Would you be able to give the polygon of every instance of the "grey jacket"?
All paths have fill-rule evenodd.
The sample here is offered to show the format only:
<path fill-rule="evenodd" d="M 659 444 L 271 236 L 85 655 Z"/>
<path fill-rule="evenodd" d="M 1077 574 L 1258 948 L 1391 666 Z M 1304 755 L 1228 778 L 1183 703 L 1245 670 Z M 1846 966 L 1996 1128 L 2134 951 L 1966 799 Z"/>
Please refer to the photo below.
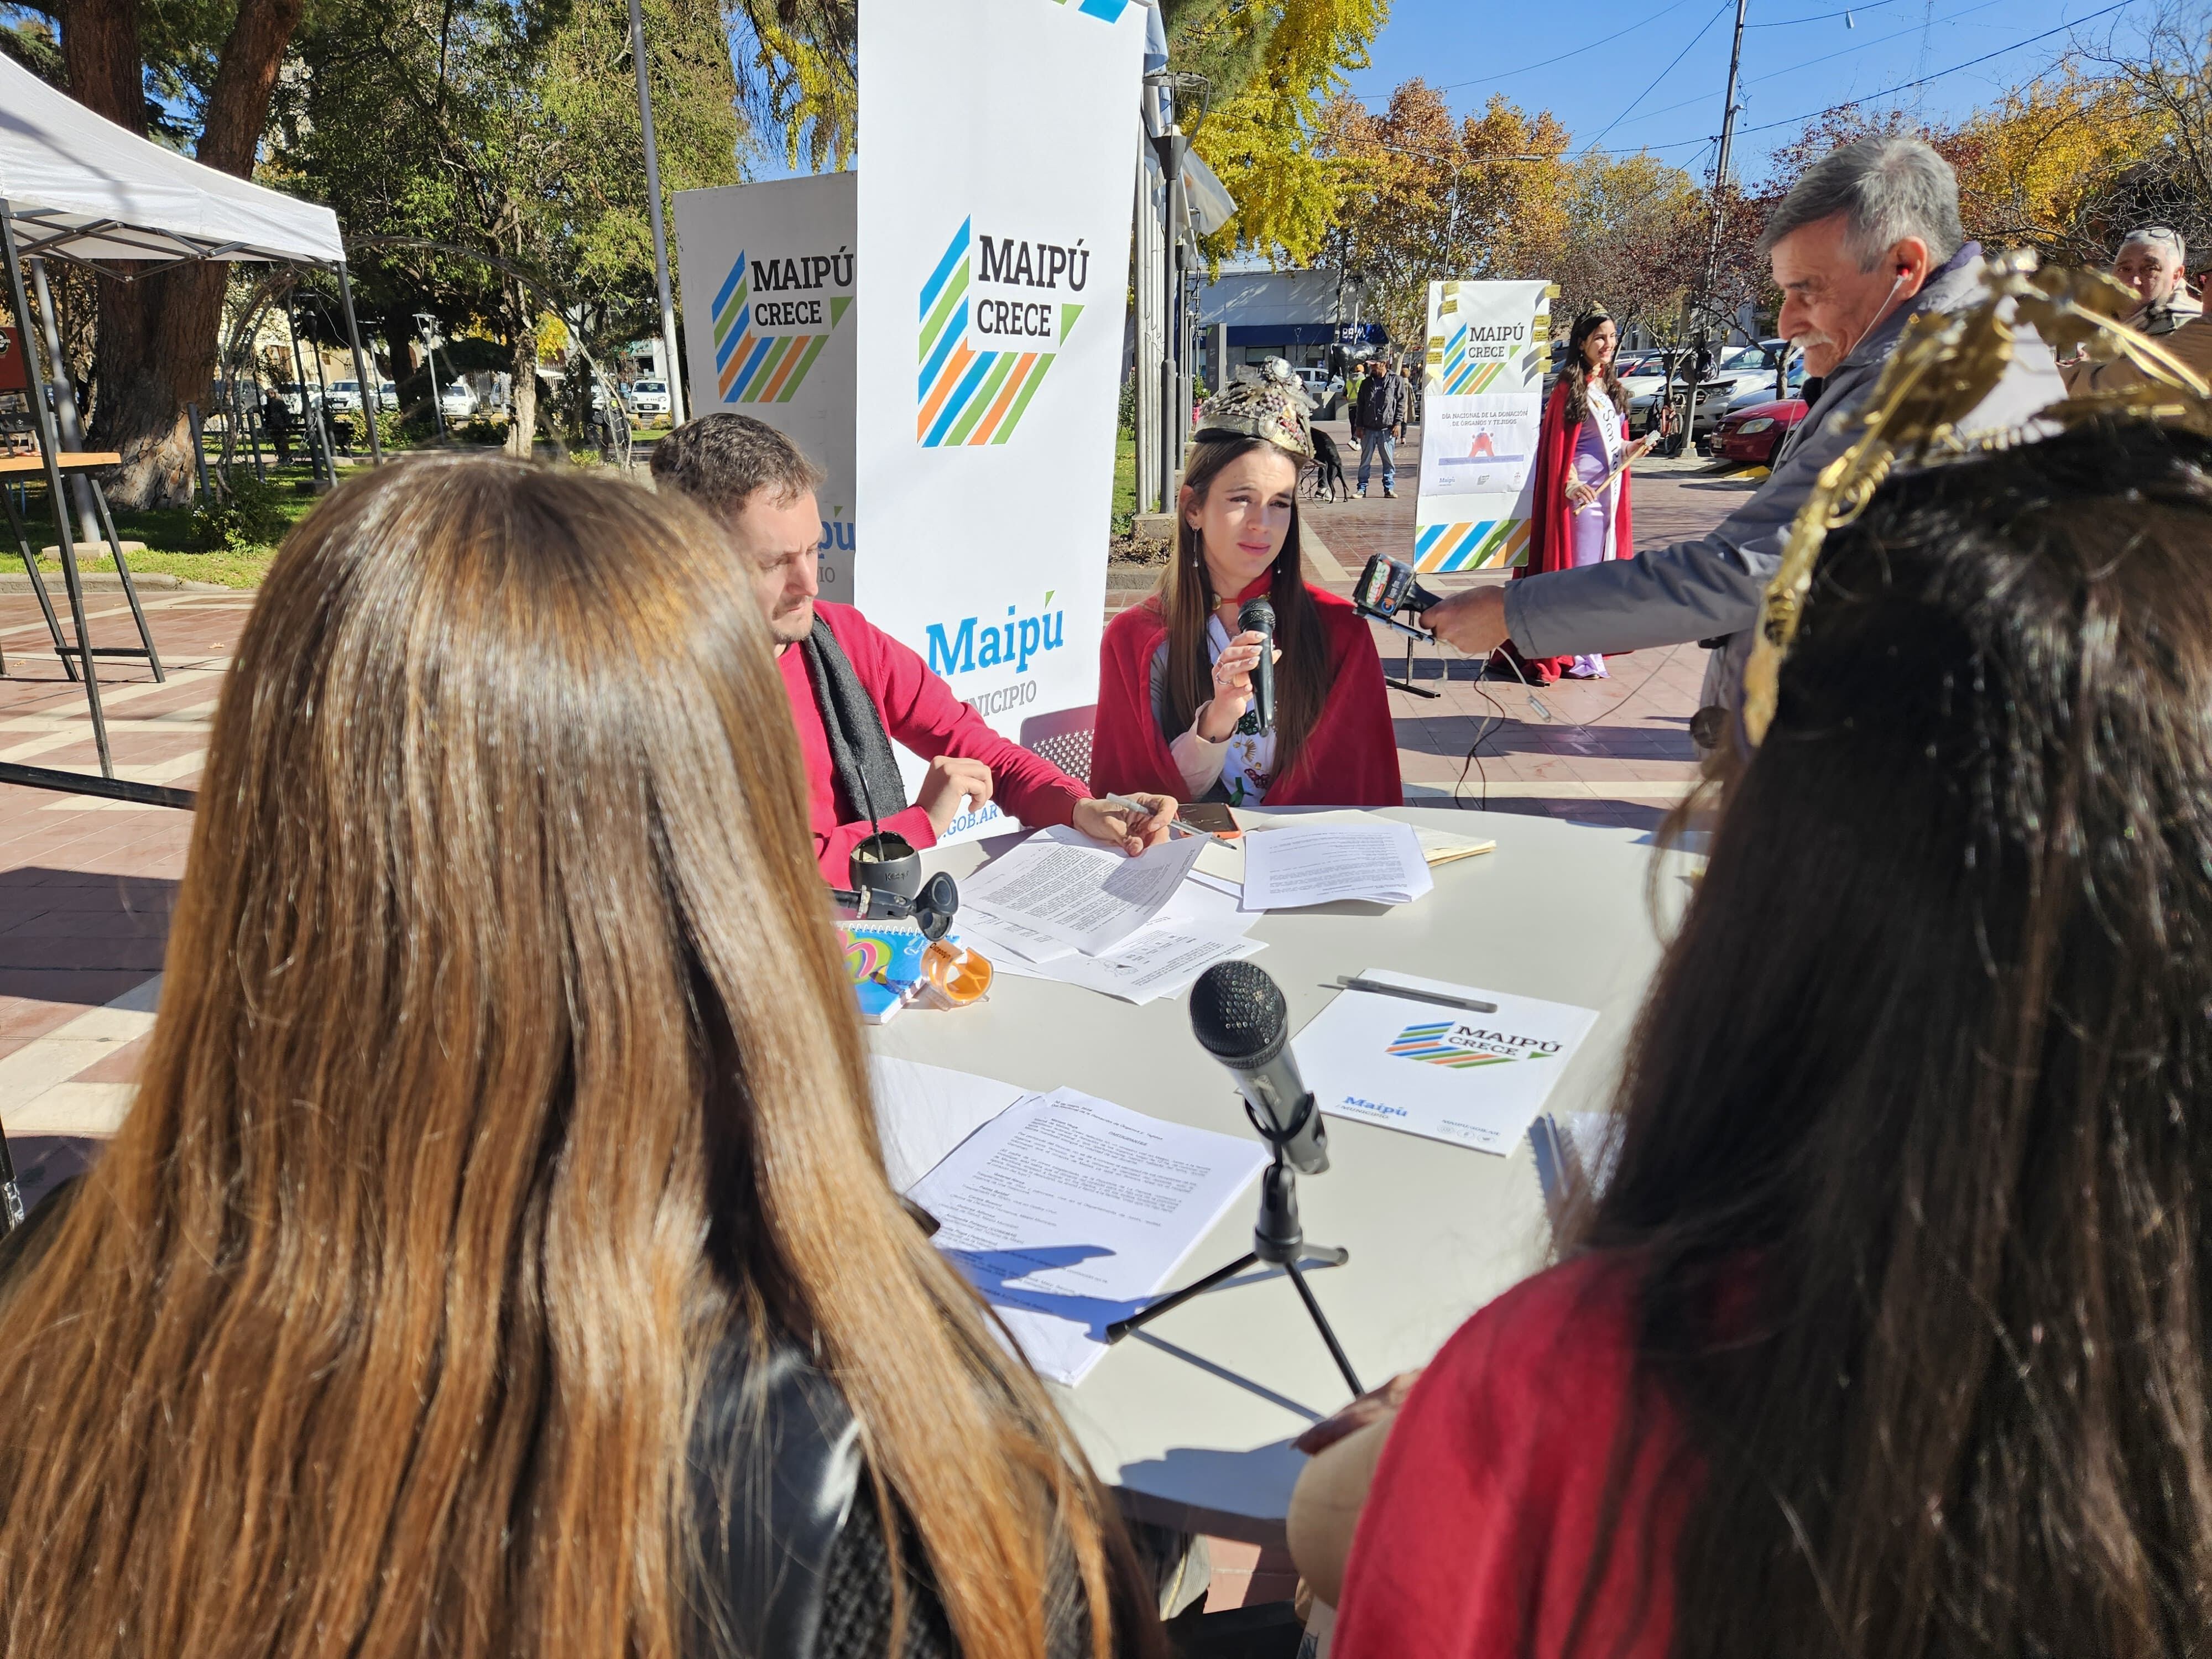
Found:
<path fill-rule="evenodd" d="M 1856 435 L 1840 418 L 1870 394 L 1910 316 L 1922 310 L 1961 310 L 1984 294 L 1979 245 L 1969 242 L 1933 275 L 1920 294 L 1871 331 L 1830 374 L 1818 400 L 1779 453 L 1771 477 L 1705 537 L 1638 553 L 1635 557 L 1528 577 L 1509 584 L 1504 602 L 1510 639 L 1526 657 L 1641 650 L 1726 635 L 1726 648 L 1708 674 L 1705 702 L 1735 706 L 1763 592 L 1779 562 L 1792 523 L 1821 471 L 1847 447 Z M 1965 423 L 1966 433 L 2016 428 L 2065 394 L 2051 350 L 2025 328 L 2004 379 Z"/>

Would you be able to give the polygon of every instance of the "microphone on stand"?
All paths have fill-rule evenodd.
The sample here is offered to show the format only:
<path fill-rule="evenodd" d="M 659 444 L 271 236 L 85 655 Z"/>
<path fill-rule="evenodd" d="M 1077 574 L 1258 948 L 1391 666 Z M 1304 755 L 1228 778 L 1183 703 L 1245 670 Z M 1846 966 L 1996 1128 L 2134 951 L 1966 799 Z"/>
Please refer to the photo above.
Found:
<path fill-rule="evenodd" d="M 1316 1175 L 1329 1168 L 1325 1127 L 1311 1093 L 1305 1088 L 1288 1043 L 1288 1011 L 1280 990 L 1267 971 L 1247 961 L 1228 961 L 1208 969 L 1192 988 L 1189 1002 L 1193 1033 L 1199 1043 L 1231 1073 L 1258 1130 L 1298 1171 Z"/>
<path fill-rule="evenodd" d="M 1256 596 L 1243 604 L 1238 618 L 1239 632 L 1257 632 L 1262 635 L 1259 659 L 1253 673 L 1254 705 L 1262 732 L 1273 731 L 1275 722 L 1275 702 L 1273 677 L 1273 635 L 1277 620 L 1271 603 L 1265 596 Z"/>

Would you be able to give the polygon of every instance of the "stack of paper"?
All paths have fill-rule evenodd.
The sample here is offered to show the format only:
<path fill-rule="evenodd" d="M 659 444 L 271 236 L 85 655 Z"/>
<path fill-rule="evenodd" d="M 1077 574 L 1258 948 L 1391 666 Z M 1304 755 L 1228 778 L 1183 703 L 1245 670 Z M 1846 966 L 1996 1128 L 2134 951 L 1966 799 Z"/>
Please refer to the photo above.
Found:
<path fill-rule="evenodd" d="M 981 948 L 1001 974 L 1058 980 L 1137 1004 L 1182 991 L 1216 962 L 1251 954 L 1262 945 L 1245 936 L 1254 919 L 1240 914 L 1233 898 L 1182 881 L 1205 843 L 1187 840 L 1155 848 L 1135 860 L 1066 831 L 1046 831 L 972 877 L 965 887 L 957 925 L 963 941 Z M 1008 872 L 1001 869 L 1039 841 L 1048 847 Z M 1119 874 L 1149 865 L 1142 887 Z"/>
<path fill-rule="evenodd" d="M 1161 1291 L 1193 1247 L 1220 1220 L 1267 1160 L 1257 1140 L 1179 1126 L 1137 1114 L 1068 1088 L 1024 1097 L 971 1134 L 910 1192 L 942 1224 L 933 1240 L 996 1306 L 1030 1365 L 1048 1378 L 1074 1384 L 1104 1355 L 1106 1326 L 1134 1313 Z"/>
<path fill-rule="evenodd" d="M 1323 1111 L 1499 1154 L 1507 1154 L 1527 1130 L 1596 1018 L 1595 1010 L 1433 981 L 1384 969 L 1368 969 L 1361 979 L 1462 1002 L 1489 1005 L 1480 1010 L 1442 1001 L 1346 990 L 1295 1038 L 1293 1047 L 1303 1076 Z"/>
<path fill-rule="evenodd" d="M 1249 912 L 1350 900 L 1395 904 L 1410 902 L 1431 891 L 1434 883 L 1413 827 L 1400 822 L 1377 819 L 1363 823 L 1290 824 L 1248 836 L 1244 842 L 1245 870 L 1241 907 Z"/>
<path fill-rule="evenodd" d="M 1247 849 L 1261 834 L 1283 828 L 1311 828 L 1324 825 L 1371 825 L 1392 821 L 1369 811 L 1352 810 L 1274 815 L 1239 808 L 1235 814 L 1243 833 L 1235 839 L 1210 841 L 1202 849 L 1189 879 L 1241 896 L 1245 876 Z M 1496 850 L 1495 840 L 1421 826 L 1414 830 L 1425 862 L 1431 869 Z"/>

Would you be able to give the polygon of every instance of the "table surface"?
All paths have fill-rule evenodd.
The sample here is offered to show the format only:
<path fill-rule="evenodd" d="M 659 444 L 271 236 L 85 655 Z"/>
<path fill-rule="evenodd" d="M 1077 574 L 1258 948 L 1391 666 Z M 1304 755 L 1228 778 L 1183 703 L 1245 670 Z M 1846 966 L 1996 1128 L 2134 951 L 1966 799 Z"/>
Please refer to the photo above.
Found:
<path fill-rule="evenodd" d="M 1549 1111 L 1603 1109 L 1617 1079 L 1622 1048 L 1662 947 L 1654 926 L 1670 927 L 1688 892 L 1686 861 L 1669 857 L 1656 866 L 1648 835 L 1518 814 L 1401 808 L 1387 816 L 1497 841 L 1496 852 L 1437 868 L 1432 894 L 1398 908 L 1348 903 L 1263 915 L 1252 933 L 1268 945 L 1253 959 L 1278 981 L 1299 1030 L 1337 994 L 1323 983 L 1339 974 L 1379 967 L 1594 1008 L 1601 1017 L 1546 1103 Z M 1289 1440 L 1346 1402 L 1346 1389 L 1285 1278 L 1263 1268 L 1194 1300 L 1117 1345 L 1075 1389 L 1049 1385 L 1094 1466 L 1138 1519 L 1261 1543 L 1281 1543 L 1290 1492 L 1304 1462 Z M 1346 1266 L 1308 1269 L 1308 1280 L 1367 1387 L 1425 1362 L 1468 1315 L 1543 1264 L 1550 1237 L 1527 1138 L 1505 1158 L 1332 1116 L 1329 1170 L 1298 1183 L 1306 1237 L 1350 1250 Z M 1249 1133 L 1232 1084 L 1190 1036 L 1186 995 L 1133 1006 L 1052 981 L 1001 976 L 986 1003 L 949 1013 L 913 1011 L 870 1034 L 876 1052 L 977 1073 L 1040 1091 L 1066 1085 L 1162 1118 L 1230 1133 Z M 1173 1274 L 1170 1287 L 1231 1261 L 1249 1249 L 1257 1183 Z M 963 875 L 983 859 L 979 844 L 936 849 L 927 863 Z"/>
<path fill-rule="evenodd" d="M 120 453 L 104 452 L 64 452 L 58 457 L 58 469 L 65 474 L 99 470 L 120 465 Z M 32 454 L 21 456 L 0 456 L 0 477 L 23 474 L 43 475 L 46 464 L 40 455 Z"/>

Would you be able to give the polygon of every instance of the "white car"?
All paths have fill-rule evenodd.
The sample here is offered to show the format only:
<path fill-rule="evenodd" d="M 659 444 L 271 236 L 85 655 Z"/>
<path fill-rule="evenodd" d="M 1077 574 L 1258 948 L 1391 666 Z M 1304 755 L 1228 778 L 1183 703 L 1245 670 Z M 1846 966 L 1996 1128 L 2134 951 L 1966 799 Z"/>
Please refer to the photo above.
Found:
<path fill-rule="evenodd" d="M 665 381 L 655 380 L 641 380 L 632 382 L 624 391 L 624 400 L 631 414 L 641 417 L 668 415 L 671 411 L 671 399 L 668 386 Z"/>
<path fill-rule="evenodd" d="M 325 407 L 333 413 L 358 413 L 362 406 L 359 382 L 350 379 L 332 380 L 329 384 L 327 396 L 322 400 Z"/>
<path fill-rule="evenodd" d="M 378 399 L 380 409 L 396 410 L 399 406 L 399 403 L 397 387 L 393 381 L 386 379 L 379 383 Z"/>
<path fill-rule="evenodd" d="M 1346 390 L 1344 380 L 1322 366 L 1309 366 L 1294 371 L 1304 392 L 1313 404 L 1315 416 L 1318 418 L 1331 418 Z"/>
<path fill-rule="evenodd" d="M 464 381 L 455 380 L 441 392 L 440 402 L 442 412 L 447 420 L 463 420 L 473 416 L 478 411 L 479 404 L 477 397 Z"/>

